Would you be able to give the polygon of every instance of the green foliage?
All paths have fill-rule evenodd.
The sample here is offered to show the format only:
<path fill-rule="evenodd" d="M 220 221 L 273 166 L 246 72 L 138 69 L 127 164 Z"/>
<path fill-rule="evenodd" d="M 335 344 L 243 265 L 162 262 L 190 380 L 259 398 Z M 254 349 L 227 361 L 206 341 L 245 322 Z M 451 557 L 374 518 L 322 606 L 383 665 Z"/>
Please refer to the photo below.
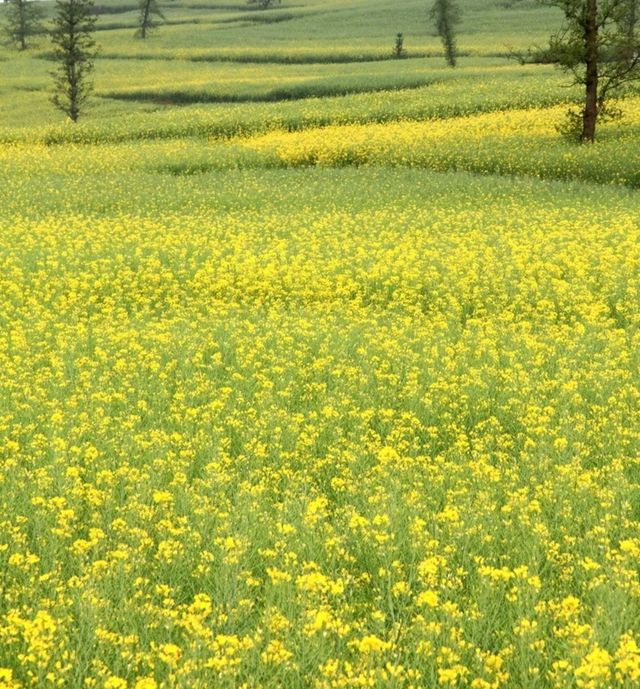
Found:
<path fill-rule="evenodd" d="M 456 42 L 455 28 L 461 19 L 460 9 L 455 0 L 435 0 L 434 4 L 431 10 L 431 16 L 435 23 L 438 34 L 441 38 L 445 53 L 446 60 L 449 66 L 455 67 L 457 63 L 458 53 Z"/>
<path fill-rule="evenodd" d="M 556 130 L 567 142 L 574 143 L 581 141 L 583 126 L 584 114 L 582 110 L 576 107 L 570 107 L 565 111 L 564 116 L 556 125 Z M 598 117 L 598 122 L 601 124 L 622 120 L 624 116 L 624 111 L 614 102 L 607 101 L 599 108 Z"/>
<path fill-rule="evenodd" d="M 603 0 L 597 6 L 596 22 L 598 27 L 598 57 L 600 65 L 600 77 L 603 82 L 601 89 L 601 101 L 605 100 L 607 95 L 623 84 L 637 77 L 637 69 L 640 64 L 640 40 L 637 30 L 638 26 L 637 15 L 638 0 Z M 584 84 L 586 80 L 585 67 L 587 52 L 584 37 L 587 19 L 586 10 L 587 0 L 543 0 L 548 4 L 558 6 L 564 13 L 565 23 L 551 38 L 547 56 L 574 75 L 576 83 Z"/>
<path fill-rule="evenodd" d="M 135 35 L 141 39 L 145 39 L 150 31 L 159 25 L 159 20 L 164 20 L 164 15 L 159 5 L 158 0 L 140 0 L 139 6 L 140 10 L 139 19 L 139 25 Z"/>
<path fill-rule="evenodd" d="M 406 49 L 404 47 L 404 38 L 403 33 L 397 33 L 392 54 L 395 59 L 399 59 L 407 57 Z"/>
<path fill-rule="evenodd" d="M 44 31 L 42 20 L 44 18 L 45 12 L 41 4 L 31 0 L 8 0 L 6 8 L 4 31 L 8 41 L 12 45 L 16 46 L 21 50 L 26 50 L 31 43 L 30 39 L 34 36 Z"/>
<path fill-rule="evenodd" d="M 96 18 L 92 11 L 93 7 L 93 0 L 55 0 L 56 13 L 51 38 L 53 46 L 52 58 L 58 65 L 53 73 L 55 92 L 52 98 L 53 104 L 73 121 L 77 121 L 82 107 L 86 102 L 93 88 L 91 79 L 96 53 L 96 45 L 93 36 Z"/>
<path fill-rule="evenodd" d="M 574 83 L 585 87 L 585 101 L 581 113 L 582 125 L 579 129 L 578 139 L 593 141 L 595 134 L 595 124 L 607 116 L 607 101 L 618 94 L 624 86 L 640 78 L 640 36 L 637 29 L 638 0 L 542 0 L 546 4 L 556 6 L 563 11 L 564 24 L 550 39 L 547 57 L 573 76 Z M 563 128 L 565 134 L 571 132 L 576 127 L 570 125 Z M 566 122 L 576 122 L 576 117 L 570 113 Z"/>

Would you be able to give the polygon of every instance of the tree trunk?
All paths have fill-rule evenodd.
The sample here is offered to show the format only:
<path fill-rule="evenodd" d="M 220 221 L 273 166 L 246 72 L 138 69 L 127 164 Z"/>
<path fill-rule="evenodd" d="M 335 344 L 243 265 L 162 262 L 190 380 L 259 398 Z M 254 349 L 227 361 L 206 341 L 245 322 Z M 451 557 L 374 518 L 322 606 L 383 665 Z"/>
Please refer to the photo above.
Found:
<path fill-rule="evenodd" d="M 146 39 L 146 35 L 149 21 L 150 4 L 150 0 L 146 0 L 144 7 L 142 22 L 141 23 L 140 36 L 142 39 Z"/>
<path fill-rule="evenodd" d="M 629 43 L 632 45 L 635 37 L 635 31 L 638 20 L 638 0 L 632 0 L 629 12 L 629 22 L 628 33 Z"/>
<path fill-rule="evenodd" d="M 26 13 L 26 8 L 23 0 L 19 4 L 19 20 L 20 46 L 20 50 L 26 50 L 27 46 L 26 39 L 27 30 Z"/>
<path fill-rule="evenodd" d="M 598 91 L 599 77 L 598 54 L 598 33 L 597 0 L 587 0 L 585 10 L 584 37 L 584 43 L 586 59 L 586 74 L 585 105 L 583 113 L 583 127 L 581 137 L 582 142 L 594 142 L 598 115 Z"/>

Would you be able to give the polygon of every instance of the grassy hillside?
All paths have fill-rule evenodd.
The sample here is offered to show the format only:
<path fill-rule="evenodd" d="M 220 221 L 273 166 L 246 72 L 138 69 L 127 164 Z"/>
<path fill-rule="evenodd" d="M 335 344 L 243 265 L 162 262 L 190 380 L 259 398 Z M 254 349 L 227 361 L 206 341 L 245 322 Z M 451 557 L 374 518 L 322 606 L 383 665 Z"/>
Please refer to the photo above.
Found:
<path fill-rule="evenodd" d="M 121 0 L 108 0 L 100 6 L 98 40 L 102 49 L 96 70 L 96 97 L 88 119 L 120 118 L 124 113 L 163 109 L 176 104 L 251 101 L 274 101 L 402 88 L 417 88 L 431 83 L 489 74 L 501 78 L 504 66 L 506 83 L 495 90 L 511 90 L 511 65 L 503 56 L 511 50 L 544 41 L 556 22 L 555 12 L 526 1 L 507 11 L 498 4 L 466 0 L 460 33 L 461 67 L 453 76 L 443 63 L 439 39 L 435 35 L 424 3 L 413 0 L 404 3 L 311 0 L 289 6 L 286 1 L 267 10 L 250 9 L 250 5 L 219 2 L 192 4 L 177 0 L 165 4 L 166 23 L 144 41 L 134 38 L 137 13 L 134 5 L 122 5 Z M 3 76 L 0 86 L 0 122 L 12 126 L 28 126 L 63 120 L 48 107 L 50 85 L 47 40 L 43 38 L 36 49 L 24 54 L 0 48 Z M 409 59 L 397 61 L 390 59 L 396 32 L 404 32 Z"/>

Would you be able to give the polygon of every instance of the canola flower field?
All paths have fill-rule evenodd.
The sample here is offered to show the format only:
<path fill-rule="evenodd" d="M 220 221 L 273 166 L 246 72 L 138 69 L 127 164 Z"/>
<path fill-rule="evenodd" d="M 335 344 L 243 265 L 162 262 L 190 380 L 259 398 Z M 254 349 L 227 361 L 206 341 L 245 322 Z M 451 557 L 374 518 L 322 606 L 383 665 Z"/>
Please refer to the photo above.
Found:
<path fill-rule="evenodd" d="M 390 90 L 282 102 L 168 105 L 147 112 L 128 99 L 97 107 L 76 127 L 40 117 L 0 127 L 0 689 L 634 689 L 640 682 L 640 103 L 633 91 L 621 103 L 626 118 L 603 127 L 597 146 L 582 148 L 564 141 L 554 129 L 572 95 L 548 66 L 479 65 L 476 46 L 501 45 L 502 37 L 462 34 L 473 47 L 460 69 L 420 88 Z M 363 6 L 358 0 L 332 0 L 315 51 L 341 44 L 337 26 Z M 183 24 L 162 26 L 145 51 L 167 51 Z M 542 34 L 548 14 L 524 3 L 506 23 L 508 27 L 533 16 Z M 489 24 L 497 11 L 466 0 L 464 8 Z M 311 0 L 292 11 L 304 23 L 321 11 Z M 373 21 L 358 28 L 372 46 L 380 28 Z M 176 81 L 173 73 L 148 87 L 162 94 Z M 11 84 L 0 92 L 0 114 L 10 109 Z M 295 18 L 254 29 L 265 33 L 299 21 Z M 115 28 L 114 48 L 125 51 L 124 30 Z M 268 62 L 268 34 L 254 48 Z M 376 0 L 374 14 L 384 20 L 385 1 Z"/>

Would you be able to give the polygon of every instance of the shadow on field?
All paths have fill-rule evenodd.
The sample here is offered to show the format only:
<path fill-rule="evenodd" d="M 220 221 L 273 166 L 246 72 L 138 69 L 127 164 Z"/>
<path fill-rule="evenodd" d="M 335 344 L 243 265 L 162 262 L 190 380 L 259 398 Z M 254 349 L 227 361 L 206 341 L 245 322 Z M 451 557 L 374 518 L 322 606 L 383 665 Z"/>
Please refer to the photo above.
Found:
<path fill-rule="evenodd" d="M 129 5 L 95 5 L 92 9 L 92 13 L 98 16 L 106 15 L 128 13 L 136 10 Z"/>
<path fill-rule="evenodd" d="M 158 105 L 190 105 L 202 103 L 264 103 L 299 100 L 323 97 L 336 97 L 364 93 L 373 93 L 385 91 L 392 91 L 413 90 L 434 85 L 436 80 L 420 80 L 395 86 L 386 84 L 374 87 L 347 87 L 315 85 L 316 86 L 305 85 L 274 89 L 266 92 L 254 94 L 222 94 L 213 92 L 169 91 L 155 91 L 141 90 L 122 92 L 108 92 L 99 94 L 101 98 L 125 101 L 146 102 L 151 102 Z"/>
<path fill-rule="evenodd" d="M 219 170 L 221 166 L 208 163 L 175 162 L 177 163 L 171 163 L 155 168 L 158 172 L 175 176 L 193 176 L 201 174 L 206 174 L 213 171 Z"/>
<path fill-rule="evenodd" d="M 285 22 L 309 16 L 308 14 L 283 14 L 270 15 L 258 14 L 243 14 L 237 17 L 219 20 L 215 23 L 226 24 L 269 24 Z"/>
<path fill-rule="evenodd" d="M 369 54 L 356 54 L 344 53 L 322 54 L 314 53 L 293 55 L 289 54 L 247 53 L 239 54 L 210 53 L 212 54 L 190 56 L 184 59 L 195 62 L 227 62 L 265 64 L 342 64 L 391 61 L 396 59 L 391 53 Z M 441 57 L 438 53 L 423 52 L 413 52 L 403 60 Z"/>

